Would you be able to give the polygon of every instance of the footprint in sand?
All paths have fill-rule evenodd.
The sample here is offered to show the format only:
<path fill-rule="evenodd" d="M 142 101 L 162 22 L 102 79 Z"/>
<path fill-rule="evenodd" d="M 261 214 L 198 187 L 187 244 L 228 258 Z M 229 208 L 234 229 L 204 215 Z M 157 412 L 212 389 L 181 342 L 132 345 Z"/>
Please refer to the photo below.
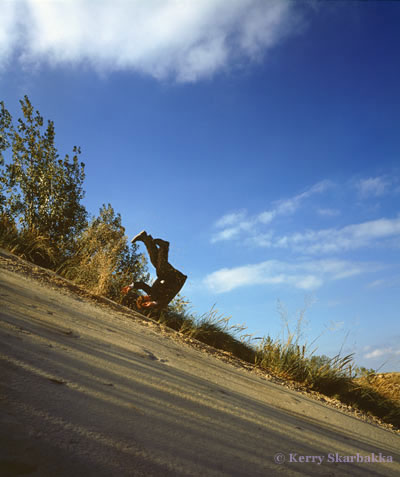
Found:
<path fill-rule="evenodd" d="M 151 351 L 144 349 L 143 350 L 144 353 L 138 353 L 140 354 L 144 357 L 145 357 L 153 361 L 158 361 L 164 363 L 169 361 L 166 359 L 159 358 L 152 353 Z"/>

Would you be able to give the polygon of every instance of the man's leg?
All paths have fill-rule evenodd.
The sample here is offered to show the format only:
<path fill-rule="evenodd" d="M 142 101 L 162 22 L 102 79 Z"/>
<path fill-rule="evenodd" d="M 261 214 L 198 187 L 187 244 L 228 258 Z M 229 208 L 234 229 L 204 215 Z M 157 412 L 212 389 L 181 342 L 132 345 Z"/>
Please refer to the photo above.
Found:
<path fill-rule="evenodd" d="M 164 274 L 172 268 L 168 261 L 169 249 L 169 242 L 161 239 L 154 239 L 154 242 L 158 248 L 157 265 L 156 267 L 157 275 L 160 276 Z"/>
<path fill-rule="evenodd" d="M 136 241 L 140 241 L 143 240 L 143 237 L 148 235 L 147 234 L 146 231 L 142 230 L 144 231 L 142 231 L 134 237 L 132 238 L 131 242 L 132 244 L 136 242 Z"/>
<path fill-rule="evenodd" d="M 146 294 L 150 295 L 152 290 L 152 289 L 149 285 L 142 281 L 138 281 L 133 283 L 133 288 L 137 290 L 143 290 Z"/>
<path fill-rule="evenodd" d="M 135 243 L 137 241 L 142 241 L 145 245 L 149 255 L 150 259 L 151 262 L 156 269 L 157 271 L 157 265 L 159 260 L 158 257 L 159 252 L 157 246 L 155 245 L 155 241 L 151 235 L 149 235 L 144 231 L 142 231 L 131 240 L 131 243 Z"/>

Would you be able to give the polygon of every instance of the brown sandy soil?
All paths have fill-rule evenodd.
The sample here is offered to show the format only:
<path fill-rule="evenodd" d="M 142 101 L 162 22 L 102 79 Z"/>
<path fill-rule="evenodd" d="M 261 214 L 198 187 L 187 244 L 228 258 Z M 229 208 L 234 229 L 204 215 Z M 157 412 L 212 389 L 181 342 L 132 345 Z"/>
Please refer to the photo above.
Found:
<path fill-rule="evenodd" d="M 338 409 L 258 375 L 236 360 L 194 341 L 189 342 L 176 333 L 105 299 L 94 297 L 52 273 L 33 266 L 4 252 L 0 253 L 0 477 L 21 475 L 65 477 L 76 476 L 262 476 L 270 475 L 321 476 L 400 475 L 400 442 L 398 434 Z M 274 459 L 280 452 L 287 460 L 278 465 Z M 379 454 L 392 457 L 393 462 L 383 462 Z M 345 456 L 354 456 L 354 462 L 343 462 Z M 382 461 L 368 463 L 366 458 Z"/>

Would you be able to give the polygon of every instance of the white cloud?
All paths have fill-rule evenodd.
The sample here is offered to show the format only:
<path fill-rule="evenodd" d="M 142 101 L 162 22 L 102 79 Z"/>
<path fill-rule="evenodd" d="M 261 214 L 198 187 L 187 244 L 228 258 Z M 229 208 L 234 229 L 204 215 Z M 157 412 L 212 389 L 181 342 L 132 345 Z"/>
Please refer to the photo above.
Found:
<path fill-rule="evenodd" d="M 395 357 L 400 356 L 400 348 L 387 347 L 385 348 L 377 348 L 370 352 L 364 355 L 364 357 L 368 359 L 384 357 L 388 359 Z"/>
<path fill-rule="evenodd" d="M 1 6 L 0 21 L 0 68 L 5 65 L 12 52 L 13 46 L 16 42 L 18 29 L 17 16 L 17 12 L 16 5 L 10 1 L 6 1 L 5 3 L 3 2 Z"/>
<path fill-rule="evenodd" d="M 213 235 L 211 239 L 212 243 L 219 241 L 228 240 L 235 238 L 242 231 L 247 231 L 251 230 L 254 225 L 254 220 L 248 220 L 246 217 L 246 211 L 242 210 L 243 211 L 239 211 L 227 214 L 222 217 L 216 222 L 215 226 L 224 229 Z"/>
<path fill-rule="evenodd" d="M 29 0 L 2 0 L 0 27 L 0 66 L 13 51 L 23 63 L 60 65 L 85 63 L 101 71 L 134 70 L 162 79 L 171 77 L 183 82 L 189 82 L 212 76 L 217 72 L 243 62 L 243 58 L 253 61 L 260 59 L 285 36 L 297 30 L 300 16 L 294 2 L 282 0 L 104 0 L 63 0 L 51 1 Z M 23 15 L 17 15 L 21 24 L 17 23 L 16 9 L 23 9 Z"/>
<path fill-rule="evenodd" d="M 289 215 L 295 213 L 300 207 L 302 202 L 313 195 L 324 192 L 333 185 L 330 181 L 324 180 L 316 184 L 304 192 L 291 198 L 273 202 L 271 209 L 262 212 L 252 217 L 248 217 L 246 212 L 242 210 L 225 215 L 216 222 L 216 227 L 222 227 L 229 226 L 229 227 L 213 235 L 211 239 L 211 243 L 236 238 L 242 231 L 253 232 L 258 224 L 266 225 L 273 221 L 277 216 L 284 215 Z M 259 236 L 260 240 L 264 241 L 268 238 Z"/>
<path fill-rule="evenodd" d="M 234 238 L 239 234 L 241 230 L 240 226 L 235 226 L 237 227 L 231 227 L 223 230 L 214 235 L 211 240 L 212 243 L 219 241 L 229 240 Z"/>
<path fill-rule="evenodd" d="M 293 197 L 293 198 L 277 201 L 274 204 L 275 206 L 273 210 L 268 212 L 273 214 L 274 216 L 279 215 L 291 214 L 295 212 L 300 206 L 303 200 L 310 197 L 315 194 L 319 194 L 324 192 L 333 185 L 329 180 L 325 180 L 319 182 L 304 192 Z"/>
<path fill-rule="evenodd" d="M 384 287 L 387 282 L 387 280 L 383 279 L 377 279 L 367 285 L 368 288 L 379 288 Z"/>
<path fill-rule="evenodd" d="M 261 213 L 257 216 L 257 221 L 263 224 L 267 224 L 271 222 L 275 217 L 277 214 L 278 213 L 274 210 L 269 210 L 271 211 L 265 211 Z"/>
<path fill-rule="evenodd" d="M 291 235 L 273 237 L 268 233 L 265 239 L 262 234 L 253 237 L 252 242 L 262 247 L 281 248 L 290 248 L 298 252 L 307 253 L 335 253 L 375 245 L 381 240 L 387 239 L 395 237 L 400 237 L 400 218 L 390 219 L 383 218 L 358 224 L 353 224 L 340 228 L 332 228 L 315 231 L 312 230 L 301 233 L 295 233 Z"/>
<path fill-rule="evenodd" d="M 360 194 L 363 198 L 370 197 L 376 197 L 384 195 L 387 191 L 390 184 L 388 180 L 383 177 L 377 177 L 371 178 L 361 180 L 357 183 L 357 187 Z"/>
<path fill-rule="evenodd" d="M 398 276 L 391 276 L 393 277 L 389 277 L 382 279 L 378 279 L 371 282 L 367 285 L 367 288 L 372 289 L 388 288 L 399 287 L 400 285 L 400 277 Z"/>
<path fill-rule="evenodd" d="M 375 266 L 370 264 L 361 264 L 340 260 L 320 260 L 304 262 L 292 263 L 273 260 L 269 260 L 260 263 L 231 268 L 223 268 L 208 275 L 204 280 L 205 285 L 211 290 L 216 293 L 222 293 L 231 291 L 237 288 L 245 286 L 266 285 L 282 285 L 289 286 L 304 290 L 313 290 L 318 288 L 323 285 L 325 281 L 342 279 L 376 269 Z"/>
<path fill-rule="evenodd" d="M 324 208 L 318 208 L 317 211 L 319 215 L 329 217 L 334 217 L 340 215 L 340 211 L 336 209 Z"/>
<path fill-rule="evenodd" d="M 222 217 L 217 221 L 215 225 L 218 227 L 223 227 L 235 225 L 241 222 L 244 218 L 246 214 L 247 213 L 243 210 L 227 214 Z"/>

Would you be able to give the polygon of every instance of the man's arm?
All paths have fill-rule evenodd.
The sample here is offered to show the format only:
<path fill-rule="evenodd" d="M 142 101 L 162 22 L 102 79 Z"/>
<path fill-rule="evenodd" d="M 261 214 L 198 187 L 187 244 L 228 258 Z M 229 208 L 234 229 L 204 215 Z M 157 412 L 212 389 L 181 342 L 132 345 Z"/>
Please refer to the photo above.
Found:
<path fill-rule="evenodd" d="M 151 293 L 151 288 L 149 285 L 142 281 L 137 281 L 139 282 L 134 282 L 131 284 L 123 288 L 122 291 L 124 293 L 128 293 L 131 289 L 142 290 L 146 293 L 150 295 Z"/>

